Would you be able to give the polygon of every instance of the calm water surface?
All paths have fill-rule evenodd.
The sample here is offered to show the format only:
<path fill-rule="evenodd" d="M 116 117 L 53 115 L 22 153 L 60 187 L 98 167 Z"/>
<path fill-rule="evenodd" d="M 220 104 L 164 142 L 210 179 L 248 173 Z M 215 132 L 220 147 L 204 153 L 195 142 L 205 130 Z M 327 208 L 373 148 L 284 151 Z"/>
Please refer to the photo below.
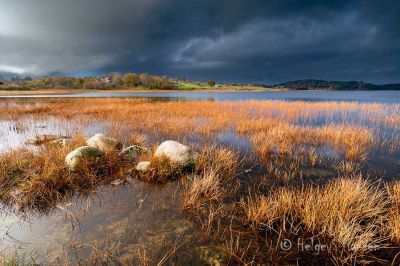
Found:
<path fill-rule="evenodd" d="M 205 100 L 218 101 L 231 101 L 254 100 L 282 100 L 295 101 L 299 100 L 304 101 L 346 101 L 367 102 L 390 103 L 400 103 L 400 91 L 262 91 L 258 92 L 254 91 L 246 92 L 226 92 L 202 91 L 200 92 L 106 92 L 84 93 L 65 95 L 35 95 L 13 96 L 0 96 L 0 98 L 8 98 L 19 97 L 23 98 L 46 97 L 60 97 L 64 98 L 83 97 L 100 97 L 104 98 L 109 97 L 139 97 L 163 99 L 167 100 L 188 101 L 201 101 Z"/>
<path fill-rule="evenodd" d="M 29 213 L 23 216 L 17 215 L 13 210 L 5 209 L 0 214 L 0 249 L 10 253 L 17 249 L 26 254 L 35 253 L 42 259 L 38 262 L 56 263 L 58 258 L 66 257 L 73 262 L 82 259 L 88 258 L 94 247 L 100 249 L 114 244 L 118 245 L 118 256 L 128 260 L 145 247 L 154 250 L 156 259 L 160 260 L 169 251 L 173 244 L 182 243 L 187 235 L 194 235 L 201 230 L 194 220 L 183 213 L 180 208 L 179 197 L 180 189 L 177 183 L 170 183 L 163 187 L 151 187 L 137 180 L 132 180 L 122 185 L 101 187 L 95 194 L 88 197 L 77 196 L 67 202 L 61 202 L 57 208 L 44 215 Z M 165 101 L 192 101 L 203 100 L 222 101 L 265 100 L 341 101 L 372 102 L 390 104 L 400 104 L 400 91 L 337 92 L 329 91 L 318 92 L 308 91 L 282 91 L 278 92 L 133 92 L 109 92 L 68 95 L 22 96 L 25 98 L 58 97 L 143 97 Z M 101 132 L 108 133 L 110 126 L 107 122 L 81 125 L 55 118 L 41 121 L 28 119 L 19 121 L 0 121 L 0 152 L 4 152 L 12 148 L 23 146 L 26 140 L 40 134 L 52 134 L 71 135 L 78 131 L 83 132 L 88 136 Z M 235 147 L 239 150 L 245 151 L 251 149 L 248 140 L 240 138 L 235 132 L 228 131 L 219 133 L 210 141 L 218 145 L 226 145 Z M 400 166 L 400 154 L 393 154 L 390 159 L 384 154 L 377 152 L 372 168 L 385 168 L 385 175 L 391 175 L 397 173 Z M 188 245 L 191 251 L 178 257 L 186 257 L 190 261 L 181 261 L 181 265 L 199 261 L 197 247 Z M 186 141 L 194 145 L 203 141 L 199 136 L 188 136 Z M 323 124 L 324 119 L 313 121 L 314 127 Z M 37 104 L 33 98 L 27 103 L 16 102 L 11 104 Z M 201 243 L 212 250 L 212 243 Z M 311 169 L 317 175 L 321 174 L 318 169 Z M 71 244 L 76 243 L 78 248 L 72 249 Z M 155 138 L 154 143 L 160 142 L 162 139 Z M 192 261 L 188 253 L 195 256 Z"/>

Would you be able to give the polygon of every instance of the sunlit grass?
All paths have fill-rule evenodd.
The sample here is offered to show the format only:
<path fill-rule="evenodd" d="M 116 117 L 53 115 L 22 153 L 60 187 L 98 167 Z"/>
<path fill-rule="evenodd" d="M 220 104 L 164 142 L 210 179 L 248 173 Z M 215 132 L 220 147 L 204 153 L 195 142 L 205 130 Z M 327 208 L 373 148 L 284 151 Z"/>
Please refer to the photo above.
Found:
<path fill-rule="evenodd" d="M 252 195 L 243 201 L 245 220 L 256 229 L 264 229 L 281 238 L 295 239 L 299 237 L 306 239 L 308 235 L 313 235 L 327 243 L 335 245 L 328 250 L 330 256 L 341 263 L 349 263 L 357 257 L 360 258 L 367 255 L 376 250 L 383 249 L 387 244 L 387 236 L 382 235 L 382 227 L 390 228 L 393 224 L 386 219 L 389 214 L 389 201 L 384 191 L 374 184 L 360 177 L 354 178 L 344 178 L 332 181 L 323 187 L 309 187 L 302 189 L 280 188 L 267 195 Z"/>
<path fill-rule="evenodd" d="M 53 118 L 83 126 L 107 123 L 107 134 L 122 141 L 126 145 L 152 146 L 150 154 L 141 155 L 139 161 L 150 161 L 150 170 L 143 172 L 134 170 L 136 165 L 121 161 L 114 153 L 108 154 L 100 167 L 84 166 L 79 174 L 68 172 L 64 164 L 64 158 L 70 151 L 84 144 L 86 136 L 78 134 L 71 145 L 63 148 L 45 145 L 37 149 L 23 147 L 0 154 L 0 198 L 7 203 L 18 203 L 22 206 L 40 206 L 49 205 L 77 192 L 94 190 L 97 186 L 117 178 L 124 179 L 129 176 L 154 185 L 179 179 L 179 188 L 176 193 L 185 215 L 193 215 L 207 236 L 224 245 L 231 263 L 283 263 L 302 256 L 297 253 L 282 253 L 278 242 L 285 238 L 296 241 L 298 237 L 307 238 L 314 236 L 323 242 L 335 243 L 335 250 L 327 250 L 323 255 L 326 261 L 342 264 L 372 261 L 392 247 L 395 251 L 400 241 L 400 187 L 396 181 L 387 182 L 386 187 L 373 172 L 363 172 L 377 153 L 388 158 L 400 150 L 400 129 L 398 125 L 400 110 L 398 105 L 348 103 L 344 102 L 261 101 L 229 102 L 166 102 L 143 99 L 40 99 L 33 103 L 28 100 L 18 100 L 16 105 L 6 101 L 0 106 L 0 119 L 14 121 L 18 129 L 26 129 L 25 121 L 45 121 Z M 155 158 L 152 154 L 160 140 L 173 139 L 189 144 L 194 137 L 193 147 L 200 154 L 196 164 L 186 169 L 175 168 L 166 158 Z M 246 143 L 245 151 L 223 145 L 211 145 L 224 133 L 232 133 Z M 329 170 L 329 180 L 305 178 L 307 169 Z"/>
<path fill-rule="evenodd" d="M 64 162 L 67 154 L 84 143 L 81 135 L 77 135 L 73 140 L 72 144 L 62 148 L 57 145 L 46 144 L 37 151 L 26 149 L 13 150 L 5 153 L 0 157 L 0 197 L 3 202 L 13 205 L 18 205 L 21 209 L 32 208 L 39 210 L 46 210 L 49 206 L 53 206 L 66 196 L 78 191 L 89 191 L 105 181 L 109 181 L 118 177 L 122 163 L 117 154 L 105 154 L 101 164 L 92 165 L 88 163 L 80 166 L 77 172 L 73 172 L 69 171 Z"/>

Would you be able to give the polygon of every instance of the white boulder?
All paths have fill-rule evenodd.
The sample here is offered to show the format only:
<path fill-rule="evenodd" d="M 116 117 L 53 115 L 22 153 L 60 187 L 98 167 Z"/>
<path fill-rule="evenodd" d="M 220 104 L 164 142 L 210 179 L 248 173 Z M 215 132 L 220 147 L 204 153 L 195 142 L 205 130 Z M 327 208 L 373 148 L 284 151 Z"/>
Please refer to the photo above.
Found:
<path fill-rule="evenodd" d="M 92 147 L 88 146 L 83 146 L 71 152 L 66 156 L 65 161 L 66 164 L 69 169 L 69 170 L 74 171 L 78 169 L 80 165 L 84 163 L 93 162 L 97 160 L 102 157 L 103 153 L 97 148 Z"/>
<path fill-rule="evenodd" d="M 168 140 L 162 143 L 161 143 L 155 152 L 154 156 L 157 157 L 163 157 L 163 156 L 167 158 L 173 163 L 179 166 L 185 167 L 194 164 L 197 158 L 197 153 L 196 153 L 190 148 L 178 142 L 172 140 Z"/>
<path fill-rule="evenodd" d="M 92 137 L 86 141 L 87 146 L 93 147 L 105 152 L 110 151 L 121 150 L 122 148 L 122 143 L 118 140 L 107 136 L 103 134 L 96 134 L 96 135 Z"/>

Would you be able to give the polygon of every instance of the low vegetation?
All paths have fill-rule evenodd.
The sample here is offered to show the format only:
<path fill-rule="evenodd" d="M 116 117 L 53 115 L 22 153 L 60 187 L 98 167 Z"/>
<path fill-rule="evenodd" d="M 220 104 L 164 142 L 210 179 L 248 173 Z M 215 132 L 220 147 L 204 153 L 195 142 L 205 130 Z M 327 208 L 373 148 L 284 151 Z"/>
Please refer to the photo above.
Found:
<path fill-rule="evenodd" d="M 306 239 L 310 236 L 317 236 L 316 241 L 333 245 L 326 250 L 332 261 L 336 260 L 341 263 L 352 263 L 357 258 L 361 260 L 377 250 L 383 249 L 390 244 L 385 240 L 389 237 L 382 232 L 382 227 L 389 226 L 388 221 L 390 215 L 389 206 L 389 201 L 383 189 L 379 189 L 374 183 L 360 177 L 342 178 L 331 181 L 323 187 L 310 187 L 299 189 L 281 188 L 266 195 L 250 196 L 242 202 L 246 221 L 258 232 L 274 236 L 280 240 L 286 239 L 296 242 L 298 238 Z"/>
<path fill-rule="evenodd" d="M 49 210 L 57 203 L 79 193 L 94 191 L 98 185 L 134 178 L 147 183 L 151 188 L 160 184 L 178 184 L 174 195 L 179 211 L 202 228 L 160 259 L 165 263 L 187 245 L 185 253 L 190 251 L 189 243 L 213 243 L 222 260 L 228 264 L 310 264 L 314 263 L 343 265 L 366 264 L 398 264 L 400 248 L 400 186 L 395 173 L 384 163 L 380 169 L 377 160 L 388 162 L 393 166 L 400 150 L 400 107 L 396 105 L 329 102 L 318 103 L 273 101 L 219 102 L 154 102 L 144 99 L 37 99 L 33 105 L 30 99 L 15 100 L 3 100 L 0 106 L 0 120 L 10 122 L 12 127 L 0 129 L 2 133 L 10 129 L 24 135 L 35 122 L 57 121 L 60 130 L 73 124 L 81 133 L 72 133 L 72 141 L 63 147 L 51 145 L 44 141 L 35 147 L 24 145 L 13 150 L 4 151 L 0 156 L 0 199 L 9 206 L 17 204 L 23 209 Z M 64 163 L 65 155 L 83 144 L 98 124 L 103 124 L 107 134 L 121 141 L 125 146 L 136 145 L 151 147 L 149 153 L 140 154 L 138 161 L 149 161 L 149 169 L 142 171 L 135 168 L 137 163 L 122 160 L 116 152 L 107 152 L 100 165 L 83 165 L 78 173 L 68 171 Z M 188 145 L 199 154 L 189 167 L 177 167 L 167 158 L 153 155 L 159 144 L 168 139 L 173 139 Z M 102 254 L 98 248 L 96 257 L 104 264 L 117 257 L 118 245 L 110 245 L 114 251 Z M 157 261 L 148 257 L 147 248 L 139 249 L 138 265 Z M 225 139 L 234 139 L 226 144 Z"/>
<path fill-rule="evenodd" d="M 8 80 L 0 80 L 0 92 L 5 93 L 12 93 L 25 94 L 29 92 L 34 93 L 44 90 L 48 92 L 72 93 L 75 92 L 93 90 L 113 90 L 132 89 L 155 90 L 186 90 L 209 89 L 249 90 L 264 90 L 267 88 L 256 85 L 234 84 L 217 84 L 213 79 L 206 82 L 199 82 L 187 81 L 184 78 L 172 79 L 167 76 L 150 75 L 146 73 L 129 73 L 121 74 L 117 72 L 113 72 L 102 76 L 92 77 L 83 77 L 83 78 L 63 76 L 58 76 L 40 77 L 33 79 L 29 76 L 25 77 L 16 76 Z"/>
<path fill-rule="evenodd" d="M 196 167 L 196 171 L 194 175 L 189 176 L 184 184 L 183 201 L 183 209 L 190 211 L 199 211 L 203 209 L 207 203 L 217 203 L 230 196 L 237 191 L 239 184 L 236 178 L 239 173 L 239 157 L 236 151 L 225 148 L 218 148 L 214 146 L 205 147 L 200 154 Z"/>
<path fill-rule="evenodd" d="M 0 89 L 7 90 L 20 90 L 43 89 L 74 89 L 97 90 L 106 90 L 120 88 L 135 88 L 158 89 L 175 89 L 175 82 L 174 82 L 166 76 L 161 77 L 159 76 L 153 76 L 146 73 L 139 74 L 133 73 L 128 73 L 123 76 L 119 73 L 114 72 L 100 77 L 90 77 L 80 78 L 59 76 L 61 77 L 46 77 L 34 79 L 27 77 L 21 77 L 17 76 L 8 81 L 4 81 Z"/>
<path fill-rule="evenodd" d="M 7 152 L 0 157 L 0 199 L 8 205 L 18 206 L 22 210 L 27 208 L 41 211 L 45 211 L 67 197 L 72 196 L 75 191 L 89 192 L 102 183 L 109 182 L 123 174 L 121 168 L 122 162 L 117 155 L 112 153 L 106 154 L 100 165 L 93 166 L 89 163 L 80 166 L 79 170 L 75 172 L 68 171 L 64 161 L 67 154 L 84 142 L 79 134 L 71 144 L 63 148 L 58 145 L 47 144 L 42 146 L 39 151 L 24 148 Z"/>

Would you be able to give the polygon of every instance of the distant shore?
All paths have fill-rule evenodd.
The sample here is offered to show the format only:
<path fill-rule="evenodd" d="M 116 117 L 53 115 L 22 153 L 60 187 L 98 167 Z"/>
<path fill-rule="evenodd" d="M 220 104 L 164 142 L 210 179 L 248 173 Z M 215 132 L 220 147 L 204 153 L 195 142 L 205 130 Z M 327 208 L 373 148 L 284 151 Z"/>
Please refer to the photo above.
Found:
<path fill-rule="evenodd" d="M 150 89 L 139 88 L 137 89 L 112 89 L 104 90 L 82 89 L 42 89 L 20 90 L 0 90 L 0 96 L 5 96 L 36 95 L 66 95 L 86 93 L 111 92 L 144 92 L 148 93 L 171 92 L 239 92 L 254 91 L 284 91 L 287 89 L 281 88 L 260 88 L 262 87 L 246 88 L 245 87 L 236 89 L 230 88 L 207 88 L 199 89 L 195 88 L 191 89 L 174 89 L 170 90 Z"/>

